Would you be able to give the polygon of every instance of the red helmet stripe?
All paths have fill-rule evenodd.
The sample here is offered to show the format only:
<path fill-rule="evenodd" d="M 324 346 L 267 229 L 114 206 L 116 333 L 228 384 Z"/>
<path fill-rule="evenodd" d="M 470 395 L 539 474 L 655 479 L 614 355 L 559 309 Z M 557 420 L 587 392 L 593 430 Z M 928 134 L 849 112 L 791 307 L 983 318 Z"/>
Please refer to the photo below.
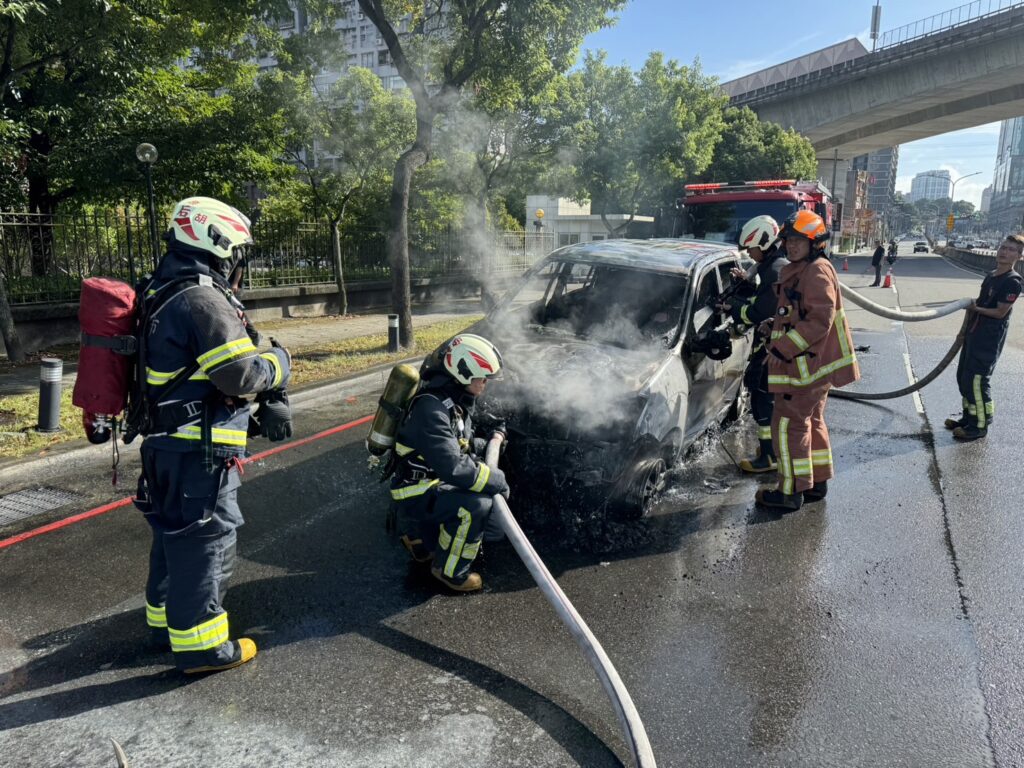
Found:
<path fill-rule="evenodd" d="M 494 371 L 492 366 L 486 359 L 474 352 L 470 351 L 469 353 L 476 363 L 483 369 L 489 372 L 493 373 Z"/>
<path fill-rule="evenodd" d="M 758 233 L 758 230 L 755 230 L 751 232 L 749 236 L 744 240 L 743 245 L 749 244 L 755 237 Z"/>
<path fill-rule="evenodd" d="M 186 235 L 192 239 L 197 241 L 199 240 L 198 236 L 194 233 L 189 217 L 175 218 L 174 221 Z"/>
<path fill-rule="evenodd" d="M 219 218 L 227 222 L 237 231 L 249 235 L 249 230 L 245 226 L 236 220 L 232 218 L 219 214 L 217 214 L 218 218 Z"/>

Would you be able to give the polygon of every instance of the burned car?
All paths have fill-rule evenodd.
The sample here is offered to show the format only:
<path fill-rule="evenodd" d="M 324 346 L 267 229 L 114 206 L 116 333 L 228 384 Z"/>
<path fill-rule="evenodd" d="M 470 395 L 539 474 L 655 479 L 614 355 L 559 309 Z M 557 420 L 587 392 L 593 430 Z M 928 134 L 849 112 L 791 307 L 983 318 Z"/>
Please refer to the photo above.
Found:
<path fill-rule="evenodd" d="M 715 307 L 732 282 L 729 271 L 742 265 L 736 249 L 708 241 L 667 239 L 663 240 L 614 240 L 572 245 L 553 252 L 524 276 L 474 329 L 496 342 L 504 357 L 505 380 L 487 392 L 478 409 L 506 422 L 510 438 L 504 462 L 518 500 L 566 502 L 566 496 L 583 497 L 594 508 L 628 518 L 642 517 L 663 485 L 666 472 L 705 431 L 739 409 L 743 375 L 750 344 L 749 337 L 729 338 L 727 319 Z"/>

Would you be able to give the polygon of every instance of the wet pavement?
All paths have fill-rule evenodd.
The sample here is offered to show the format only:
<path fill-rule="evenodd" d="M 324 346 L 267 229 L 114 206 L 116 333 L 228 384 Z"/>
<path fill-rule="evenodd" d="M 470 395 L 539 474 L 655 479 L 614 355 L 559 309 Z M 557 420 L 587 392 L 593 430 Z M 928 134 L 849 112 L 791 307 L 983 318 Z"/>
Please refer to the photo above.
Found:
<path fill-rule="evenodd" d="M 740 476 L 729 459 L 752 449 L 749 424 L 706 439 L 674 474 L 669 492 L 618 550 L 576 552 L 541 537 L 534 544 L 616 664 L 644 721 L 660 766 L 1011 766 L 1024 764 L 1019 722 L 1024 679 L 1021 638 L 1020 478 L 1014 398 L 1023 360 L 1018 318 L 994 381 L 998 423 L 986 441 L 956 446 L 940 422 L 958 404 L 952 368 L 925 392 L 922 415 L 912 398 L 868 404 L 831 400 L 827 411 L 838 475 L 826 500 L 781 517 L 758 513 L 751 501 L 758 481 Z M 169 667 L 166 655 L 146 650 L 142 595 L 149 531 L 130 506 L 0 550 L 0 746 L 11 765 L 114 766 L 108 736 L 124 745 L 133 765 L 472 766 L 611 766 L 629 762 L 614 715 L 588 665 L 507 544 L 487 548 L 484 595 L 450 597 L 408 562 L 383 527 L 387 496 L 366 468 L 362 426 L 249 465 L 240 497 L 249 523 L 240 530 L 240 563 L 226 601 L 234 631 L 257 639 L 261 655 L 237 671 L 185 681 Z M 894 390 L 907 384 L 905 351 L 920 376 L 942 356 L 960 320 L 910 327 L 848 309 L 862 361 L 864 391 Z M 908 308 L 975 294 L 980 280 L 930 255 L 897 263 L 897 292 L 873 289 L 872 299 Z M 41 485 L 79 493 L 79 502 L 0 528 L 0 539 L 119 497 L 98 463 L 65 474 L 54 468 L 11 489 Z M 298 416 L 302 435 L 367 414 L 373 397 L 312 400 Z M 850 258 L 849 285 L 867 285 L 860 259 Z"/>

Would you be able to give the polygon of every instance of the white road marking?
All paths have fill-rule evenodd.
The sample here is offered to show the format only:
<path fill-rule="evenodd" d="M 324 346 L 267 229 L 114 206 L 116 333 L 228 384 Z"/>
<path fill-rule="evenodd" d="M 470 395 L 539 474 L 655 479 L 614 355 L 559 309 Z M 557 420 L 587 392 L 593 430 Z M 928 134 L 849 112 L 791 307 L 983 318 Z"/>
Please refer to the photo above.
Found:
<path fill-rule="evenodd" d="M 912 369 L 911 359 L 909 351 L 905 351 L 903 354 L 909 385 L 915 385 L 917 381 Z M 925 412 L 922 400 L 920 396 L 920 391 L 914 391 L 912 395 L 916 409 L 919 415 L 924 416 Z"/>

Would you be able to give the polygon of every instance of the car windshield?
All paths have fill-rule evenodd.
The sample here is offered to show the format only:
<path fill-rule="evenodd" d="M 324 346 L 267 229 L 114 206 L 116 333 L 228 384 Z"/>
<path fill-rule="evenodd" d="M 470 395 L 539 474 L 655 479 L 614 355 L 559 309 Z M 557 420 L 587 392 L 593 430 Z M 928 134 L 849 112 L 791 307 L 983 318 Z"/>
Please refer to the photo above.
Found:
<path fill-rule="evenodd" d="M 497 311 L 520 315 L 525 325 L 550 333 L 588 339 L 623 347 L 657 343 L 668 345 L 674 341 L 685 305 L 687 277 L 644 270 L 559 260 L 554 260 L 545 264 L 528 276 L 520 287 L 501 304 Z"/>
<path fill-rule="evenodd" d="M 728 201 L 713 203 L 701 203 L 686 206 L 685 226 L 687 230 L 686 235 L 696 238 L 731 243 L 738 242 L 740 228 L 749 220 L 760 215 L 770 215 L 778 222 L 783 222 L 798 208 L 795 200 L 755 200 L 753 201 Z"/>

